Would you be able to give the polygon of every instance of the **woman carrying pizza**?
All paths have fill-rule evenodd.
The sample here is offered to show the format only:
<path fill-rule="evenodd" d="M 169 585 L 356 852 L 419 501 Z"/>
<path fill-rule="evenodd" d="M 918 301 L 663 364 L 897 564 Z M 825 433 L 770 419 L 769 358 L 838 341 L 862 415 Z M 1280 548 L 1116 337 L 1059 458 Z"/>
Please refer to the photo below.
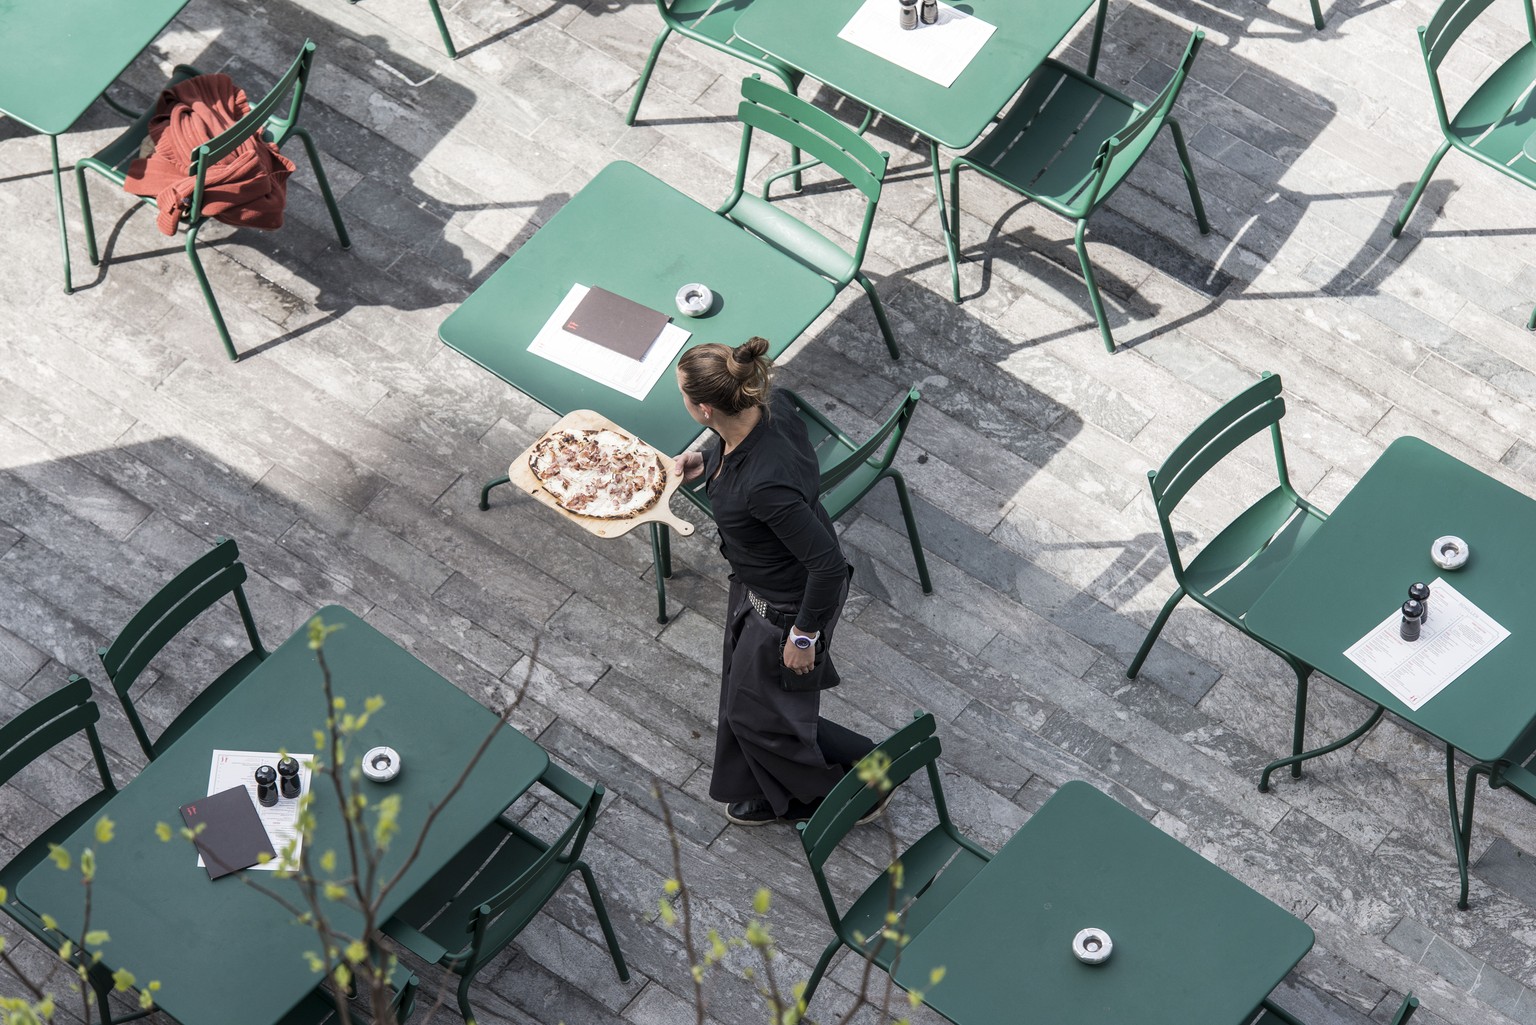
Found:
<path fill-rule="evenodd" d="M 695 420 L 718 435 L 702 452 L 689 452 L 675 459 L 674 469 L 686 482 L 703 476 L 730 574 L 716 752 L 709 794 L 727 805 L 727 819 L 742 826 L 805 819 L 848 770 L 875 746 L 868 738 L 819 716 L 819 690 L 839 682 L 827 652 L 847 594 L 851 568 L 842 552 L 831 520 L 819 501 L 819 464 L 804 427 L 787 396 L 771 394 L 767 340 L 755 337 L 734 349 L 714 342 L 688 349 L 679 360 L 677 374 L 684 405 Z"/>

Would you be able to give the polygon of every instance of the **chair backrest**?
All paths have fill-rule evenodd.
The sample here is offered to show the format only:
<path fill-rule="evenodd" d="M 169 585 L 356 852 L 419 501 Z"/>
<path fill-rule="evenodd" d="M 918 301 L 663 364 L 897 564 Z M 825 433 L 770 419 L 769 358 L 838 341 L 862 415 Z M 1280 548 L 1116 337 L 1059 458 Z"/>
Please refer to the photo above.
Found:
<path fill-rule="evenodd" d="M 816 106 L 754 75 L 742 81 L 742 99 L 737 113 L 744 127 L 732 193 L 717 210 L 783 249 L 804 252 L 809 246 L 835 246 L 826 237 L 770 203 L 746 193 L 746 179 L 754 132 L 761 131 L 780 138 L 838 173 L 864 196 L 865 207 L 857 240 L 846 273 L 836 274 L 840 287 L 851 280 L 861 266 L 882 187 L 888 157 L 850 127 Z"/>
<path fill-rule="evenodd" d="M 130 620 L 110 646 L 98 649 L 98 654 L 135 733 L 148 757 L 153 757 L 153 746 L 129 697 L 130 690 L 150 661 L 183 629 L 226 595 L 233 594 L 253 651 L 265 656 L 243 587 L 247 574 L 234 539 L 218 538 L 213 548 L 164 585 Z"/>
<path fill-rule="evenodd" d="M 1089 191 L 1083 195 L 1086 200 L 1085 212 L 1109 197 L 1128 174 L 1132 171 L 1169 116 L 1206 34 L 1197 28 L 1191 35 L 1183 55 L 1172 76 L 1157 96 L 1102 145 L 1093 167 L 1097 177 Z"/>
<path fill-rule="evenodd" d="M 823 495 L 835 488 L 861 467 L 868 466 L 874 468 L 878 473 L 888 469 L 893 462 L 920 398 L 920 391 L 913 387 L 883 425 L 853 451 L 831 467 L 822 469 L 819 490 Z M 817 411 L 789 389 L 785 389 L 803 415 L 835 434 L 837 429 Z"/>
<path fill-rule="evenodd" d="M 280 146 L 298 118 L 316 45 L 312 40 L 306 40 L 291 66 L 263 98 L 252 105 L 249 112 L 219 135 L 200 146 L 192 153 L 189 175 L 195 179 L 195 186 L 188 208 L 188 218 L 194 222 L 200 217 L 206 177 L 210 169 L 249 139 L 260 136 L 269 126 L 269 120 L 275 130 L 273 143 Z M 275 113 L 286 98 L 288 102 L 286 115 Z"/>
<path fill-rule="evenodd" d="M 8 782 L 16 773 L 59 744 L 80 731 L 86 733 L 103 787 L 108 792 L 116 790 L 95 725 L 100 717 L 99 709 L 92 699 L 92 688 L 88 679 L 72 674 L 64 686 L 33 704 L 0 727 L 0 785 Z"/>
<path fill-rule="evenodd" d="M 825 863 L 849 832 L 884 796 L 885 790 L 863 781 L 856 770 L 847 774 L 822 801 L 816 812 L 808 821 L 798 824 L 800 838 L 833 929 L 840 928 L 841 916 L 823 871 Z M 886 778 L 890 788 L 898 787 L 920 769 L 926 769 L 940 823 L 947 832 L 954 833 L 936 764 L 941 748 L 932 714 L 918 712 L 911 723 L 879 744 L 874 750 L 890 760 Z"/>
<path fill-rule="evenodd" d="M 1432 96 L 1443 131 L 1449 132 L 1449 118 L 1439 80 L 1438 69 L 1461 36 L 1493 2 L 1493 0 L 1443 0 L 1428 24 L 1419 27 L 1418 32 L 1422 53 L 1430 79 Z M 1529 42 L 1536 44 L 1536 16 L 1532 0 L 1522 0 Z"/>
<path fill-rule="evenodd" d="M 1172 512 L 1193 486 L 1210 470 L 1242 443 L 1267 428 L 1271 433 L 1277 472 L 1281 487 L 1296 501 L 1300 502 L 1289 482 L 1279 423 L 1285 412 L 1280 375 L 1264 372 L 1259 381 L 1226 403 L 1199 425 L 1167 458 L 1159 468 L 1148 472 L 1154 502 L 1176 579 L 1183 582 L 1183 567 L 1171 522 Z"/>
<path fill-rule="evenodd" d="M 467 931 L 472 934 L 471 962 L 475 966 L 495 956 L 543 906 L 579 859 L 605 793 L 602 784 L 586 785 L 551 762 L 540 779 L 541 783 L 576 807 L 573 816 L 557 838 L 548 844 L 517 826 L 512 827 L 524 840 L 545 848 L 538 858 L 497 894 L 480 905 L 467 924 Z"/>

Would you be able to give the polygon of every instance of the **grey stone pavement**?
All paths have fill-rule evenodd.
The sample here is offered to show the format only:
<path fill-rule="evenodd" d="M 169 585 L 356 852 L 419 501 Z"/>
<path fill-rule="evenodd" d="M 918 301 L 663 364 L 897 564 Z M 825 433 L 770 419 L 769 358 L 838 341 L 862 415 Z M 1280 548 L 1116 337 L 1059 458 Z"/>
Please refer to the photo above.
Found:
<path fill-rule="evenodd" d="M 1536 296 L 1536 194 L 1453 154 L 1400 241 L 1387 224 L 1439 139 L 1415 37 L 1431 0 L 1333 0 L 1317 33 L 1304 0 L 1113 0 L 1100 77 L 1144 98 L 1165 81 L 1193 23 L 1210 32 L 1179 106 L 1214 231 L 1198 236 L 1167 137 L 1092 223 L 1092 249 L 1123 352 L 1101 350 L 1064 223 L 996 188 L 970 183 L 963 229 L 965 304 L 952 305 L 922 152 L 894 125 L 874 128 L 894 158 L 866 266 L 883 293 L 907 356 L 888 361 L 862 295 L 846 292 L 784 361 L 782 377 L 859 434 L 915 382 L 925 395 L 899 463 L 914 491 L 937 591 L 922 595 L 888 486 L 839 525 L 859 574 L 838 646 L 847 683 L 825 700 L 828 715 L 880 736 L 923 707 L 940 719 L 944 778 L 960 827 L 998 847 L 1065 780 L 1084 778 L 1310 923 L 1318 941 L 1276 998 L 1314 1024 L 1381 1022 L 1412 988 L 1428 1025 L 1536 1022 L 1536 811 L 1504 792 L 1480 796 L 1471 911 L 1458 912 L 1439 746 L 1395 721 L 1261 796 L 1257 769 L 1287 746 L 1292 686 L 1284 664 L 1189 602 L 1176 613 L 1138 682 L 1123 670 L 1172 584 L 1143 477 L 1207 413 L 1266 369 L 1284 375 L 1292 473 L 1302 492 L 1331 509 L 1393 438 L 1414 433 L 1525 492 L 1536 494 L 1536 347 L 1522 325 Z M 648 547 L 640 536 L 602 543 L 506 491 L 482 514 L 475 492 L 554 417 L 437 341 L 438 323 L 609 160 L 631 159 L 707 203 L 724 196 L 735 157 L 734 96 L 745 65 L 683 41 L 668 44 L 636 128 L 621 120 L 659 17 L 645 0 L 464 0 L 447 11 L 464 57 L 446 59 L 423 0 L 195 0 L 114 88 L 122 100 L 146 104 L 173 63 L 225 70 L 259 94 L 309 35 L 320 44 L 305 121 L 315 132 L 356 244 L 339 250 L 301 153 L 281 233 L 211 229 L 204 259 L 245 360 L 226 363 L 183 256 L 128 199 L 92 185 L 109 262 L 99 273 L 85 264 L 77 198 L 67 195 L 78 291 L 61 293 L 46 140 L 0 119 L 0 689 L 6 717 L 77 672 L 99 677 L 94 652 L 152 591 L 221 534 L 239 539 L 263 635 L 281 640 L 325 602 L 344 603 L 476 696 L 522 679 L 536 639 L 542 663 L 515 721 L 564 764 L 613 792 L 589 847 L 635 977 L 617 982 L 579 889 L 559 897 L 475 987 L 484 1022 L 655 1025 L 693 1020 L 680 941 L 657 914 L 670 859 L 649 785 L 659 779 L 678 818 L 684 867 L 706 924 L 739 933 L 759 885 L 772 888 L 781 977 L 804 977 L 829 932 L 791 830 L 730 828 L 707 796 L 725 572 L 707 529 L 675 546 L 674 619 L 655 623 Z M 35 835 L 80 793 L 83 762 L 52 761 L 0 790 L 0 857 Z M 162 660 L 142 706 L 163 722 L 236 641 L 229 615 Z M 1194 497 L 1180 525 L 1197 544 L 1264 484 L 1265 451 L 1253 447 Z M 1502 0 L 1444 70 L 1454 93 L 1524 40 L 1519 4 Z M 750 986 L 718 973 L 709 984 L 711 1021 L 736 1025 L 766 1020 Z M 1339 735 L 1366 712 L 1342 687 L 1315 683 L 1311 735 Z M 121 122 L 101 103 L 60 144 L 66 162 L 93 151 Z M 850 226 L 843 193 L 812 187 L 792 207 L 835 233 Z M 141 765 L 120 710 L 103 694 L 105 733 L 120 780 Z M 845 890 L 872 871 L 886 840 L 861 829 L 835 875 Z M 859 965 L 841 960 L 812 1009 L 829 1021 L 849 1005 Z M 910 841 L 932 821 L 921 789 L 893 801 L 892 828 Z M 1081 67 L 1091 26 L 1084 22 L 1063 49 Z M 817 101 L 854 120 L 859 109 L 809 85 Z"/>

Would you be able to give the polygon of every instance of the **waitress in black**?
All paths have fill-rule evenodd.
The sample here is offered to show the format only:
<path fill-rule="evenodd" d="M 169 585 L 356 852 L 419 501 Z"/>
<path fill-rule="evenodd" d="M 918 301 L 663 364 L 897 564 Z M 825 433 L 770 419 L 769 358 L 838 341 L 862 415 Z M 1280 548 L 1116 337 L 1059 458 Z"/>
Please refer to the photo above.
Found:
<path fill-rule="evenodd" d="M 678 456 L 674 468 L 687 482 L 703 475 L 725 557 L 731 566 L 716 750 L 710 795 L 727 804 L 727 819 L 742 826 L 807 819 L 824 795 L 875 745 L 868 738 L 819 716 L 819 689 L 837 684 L 827 652 L 846 597 L 851 572 L 829 517 L 819 501 L 819 466 L 804 426 L 787 397 L 771 393 L 767 340 L 755 337 L 734 349 L 714 342 L 688 349 L 679 360 L 677 377 L 685 406 L 695 420 L 719 436 L 703 451 Z"/>

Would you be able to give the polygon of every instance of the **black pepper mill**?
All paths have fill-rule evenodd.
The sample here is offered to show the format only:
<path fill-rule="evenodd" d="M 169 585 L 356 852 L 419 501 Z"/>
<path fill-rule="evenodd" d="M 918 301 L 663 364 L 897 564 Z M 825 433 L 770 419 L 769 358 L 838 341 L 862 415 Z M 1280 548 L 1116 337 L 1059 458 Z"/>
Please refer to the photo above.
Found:
<path fill-rule="evenodd" d="M 253 773 L 257 784 L 257 797 L 260 804 L 267 807 L 275 806 L 278 802 L 277 774 L 273 767 L 268 765 L 262 765 Z"/>
<path fill-rule="evenodd" d="M 1423 615 L 1423 606 L 1417 599 L 1410 599 L 1402 604 L 1402 618 L 1400 626 L 1400 637 L 1406 641 L 1414 641 L 1419 640 Z"/>
<path fill-rule="evenodd" d="M 1421 623 L 1427 622 L 1428 610 L 1428 602 L 1430 595 L 1430 588 L 1426 583 L 1416 582 L 1409 587 L 1408 597 L 1419 602 L 1421 607 Z"/>
<path fill-rule="evenodd" d="M 921 0 L 920 15 L 920 20 L 922 24 L 929 25 L 936 24 L 938 20 L 938 5 L 937 0 Z"/>
<path fill-rule="evenodd" d="M 276 770 L 280 780 L 280 791 L 283 798 L 291 799 L 299 797 L 301 792 L 300 766 L 297 760 L 291 757 L 285 757 L 278 762 Z"/>

